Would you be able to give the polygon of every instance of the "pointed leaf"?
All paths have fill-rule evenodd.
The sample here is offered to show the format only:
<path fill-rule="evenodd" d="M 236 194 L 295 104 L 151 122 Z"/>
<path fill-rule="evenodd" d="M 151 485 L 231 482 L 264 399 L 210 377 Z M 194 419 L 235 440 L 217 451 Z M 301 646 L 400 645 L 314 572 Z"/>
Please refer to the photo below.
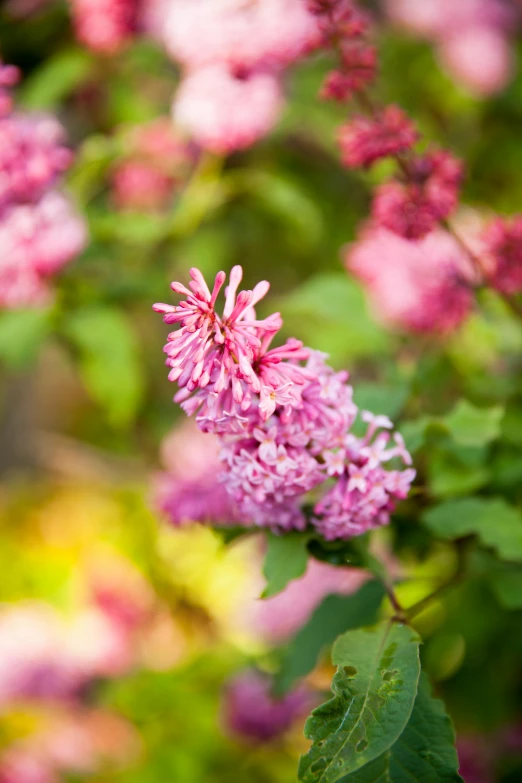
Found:
<path fill-rule="evenodd" d="M 270 533 L 267 536 L 268 545 L 263 566 L 263 574 L 267 580 L 267 584 L 262 594 L 263 599 L 277 594 L 283 590 L 291 580 L 299 578 L 305 573 L 308 560 L 308 553 L 307 548 L 308 536 L 298 533 L 291 533 L 283 536 Z"/>
<path fill-rule="evenodd" d="M 485 546 L 493 548 L 501 558 L 510 561 L 522 561 L 522 515 L 519 510 L 499 498 L 465 498 L 440 504 L 424 513 L 422 517 L 423 522 L 437 535 L 443 538 L 454 539 L 475 533 Z"/>
<path fill-rule="evenodd" d="M 372 628 L 349 632 L 341 636 L 334 645 L 332 660 L 339 667 L 332 683 L 333 698 L 313 711 L 305 726 L 305 735 L 314 741 L 307 755 L 300 757 L 299 778 L 304 783 L 332 783 L 368 764 L 391 747 L 402 733 L 410 717 L 415 699 L 420 671 L 419 654 L 419 637 L 410 627 L 388 621 Z"/>
<path fill-rule="evenodd" d="M 418 692 L 410 719 L 404 731 L 394 745 L 383 754 L 360 770 L 343 778 L 341 783 L 464 783 L 458 773 L 459 762 L 455 748 L 455 734 L 450 720 L 445 711 L 443 703 L 432 696 L 429 681 L 425 674 L 421 674 Z"/>
<path fill-rule="evenodd" d="M 289 690 L 296 680 L 306 675 L 313 670 L 324 647 L 331 644 L 343 632 L 374 624 L 377 619 L 379 608 L 385 593 L 383 586 L 380 582 L 373 580 L 365 583 L 356 593 L 347 596 L 329 595 L 317 608 L 306 625 L 299 631 L 284 654 L 280 671 L 276 679 L 276 691 L 281 692 Z"/>

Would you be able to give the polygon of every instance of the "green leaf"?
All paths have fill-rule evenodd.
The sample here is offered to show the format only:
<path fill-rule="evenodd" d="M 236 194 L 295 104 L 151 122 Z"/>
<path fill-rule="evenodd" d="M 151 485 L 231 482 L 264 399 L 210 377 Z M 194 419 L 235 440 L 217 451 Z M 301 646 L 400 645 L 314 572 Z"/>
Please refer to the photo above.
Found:
<path fill-rule="evenodd" d="M 511 506 L 500 498 L 465 498 L 457 500 L 448 501 L 424 512 L 421 520 L 437 535 L 443 538 L 454 539 L 473 534 L 477 535 L 484 545 L 495 550 L 501 558 L 510 561 L 522 561 L 522 515 L 519 510 Z"/>
<path fill-rule="evenodd" d="M 342 777 L 359 769 L 389 749 L 402 733 L 410 717 L 415 699 L 420 672 L 419 651 L 419 637 L 410 627 L 389 621 L 372 628 L 349 632 L 339 637 L 333 648 L 332 661 L 338 668 L 332 683 L 333 699 L 315 709 L 305 725 L 305 735 L 314 742 L 308 753 L 300 758 L 299 779 L 305 783 L 333 783 Z"/>
<path fill-rule="evenodd" d="M 409 391 L 408 385 L 403 382 L 395 385 L 376 383 L 359 383 L 354 393 L 354 401 L 361 410 L 369 410 L 376 414 L 389 416 L 393 419 L 399 415 L 403 408 L 408 397 Z"/>
<path fill-rule="evenodd" d="M 27 310 L 13 310 L 0 313 L 0 359 L 10 368 L 17 369 L 36 360 L 40 346 L 48 334 L 51 328 L 50 320 L 51 314 L 49 310 L 35 309 Z"/>
<path fill-rule="evenodd" d="M 268 598 L 282 591 L 290 581 L 299 578 L 305 573 L 308 560 L 308 553 L 307 548 L 308 536 L 298 533 L 292 533 L 278 536 L 270 532 L 267 536 L 267 549 L 264 560 L 263 571 L 267 583 L 261 597 Z"/>
<path fill-rule="evenodd" d="M 138 353 L 138 346 L 128 318 L 118 310 L 105 307 L 94 307 L 77 311 L 65 324 L 65 332 L 79 351 L 81 370 L 86 387 L 94 399 L 104 408 L 111 423 L 117 427 L 127 426 L 133 419 L 142 398 L 143 384 Z"/>
<path fill-rule="evenodd" d="M 92 76 L 96 61 L 86 49 L 78 47 L 69 49 L 59 52 L 50 58 L 37 70 L 25 80 L 20 90 L 20 101 L 26 108 L 36 110 L 49 110 L 58 106 L 60 102 Z"/>
<path fill-rule="evenodd" d="M 450 414 L 442 419 L 454 440 L 462 446 L 480 446 L 490 442 L 499 437 L 501 430 L 501 422 L 505 409 L 501 406 L 495 406 L 488 408 L 478 408 L 465 400 L 460 400 Z"/>
<path fill-rule="evenodd" d="M 301 338 L 311 347 L 330 353 L 333 362 L 368 355 L 383 354 L 390 351 L 390 337 L 369 315 L 361 288 L 345 274 L 325 273 L 312 277 L 295 290 L 284 302 L 285 322 L 289 331 L 298 329 Z"/>
<path fill-rule="evenodd" d="M 279 693 L 288 691 L 296 680 L 307 675 L 315 666 L 322 650 L 329 645 L 343 632 L 374 624 L 377 620 L 380 606 L 385 593 L 383 586 L 380 582 L 373 580 L 365 583 L 356 593 L 346 596 L 330 595 L 318 606 L 307 623 L 299 631 L 283 655 L 280 671 L 276 678 L 276 689 Z"/>
<path fill-rule="evenodd" d="M 522 569 L 513 565 L 500 564 L 488 574 L 488 581 L 500 604 L 506 609 L 511 611 L 515 610 L 522 609 Z"/>
<path fill-rule="evenodd" d="M 404 731 L 391 748 L 357 772 L 343 778 L 341 783 L 464 783 L 458 773 L 459 762 L 455 747 L 455 736 L 452 724 L 445 711 L 443 703 L 432 696 L 429 681 L 425 674 L 421 673 L 417 695 L 411 716 Z"/>

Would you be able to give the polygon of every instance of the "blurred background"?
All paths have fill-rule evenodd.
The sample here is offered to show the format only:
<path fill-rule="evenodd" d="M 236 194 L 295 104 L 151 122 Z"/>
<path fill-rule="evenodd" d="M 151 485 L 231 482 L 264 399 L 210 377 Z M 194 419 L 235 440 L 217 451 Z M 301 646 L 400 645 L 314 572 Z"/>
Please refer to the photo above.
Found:
<path fill-rule="evenodd" d="M 363 573 L 313 561 L 299 584 L 266 601 L 261 601 L 263 538 L 254 535 L 229 545 L 208 527 L 171 524 L 164 481 L 183 495 L 184 482 L 205 479 L 202 463 L 210 457 L 172 400 L 162 350 L 168 330 L 150 306 L 168 300 L 170 280 L 187 281 L 189 267 L 196 266 L 208 277 L 241 263 L 247 288 L 266 278 L 272 285 L 261 314 L 281 310 L 285 333 L 329 354 L 334 367 L 349 369 L 358 405 L 395 417 L 412 449 L 428 495 L 441 500 L 491 488 L 518 502 L 522 477 L 521 328 L 502 301 L 489 292 L 457 333 L 438 338 L 413 336 L 384 321 L 342 259 L 367 218 L 372 186 L 387 174 L 387 162 L 364 174 L 342 168 L 335 138 L 347 108 L 319 100 L 318 93 L 332 60 L 320 52 L 292 57 L 277 72 L 277 94 L 245 95 L 246 120 L 227 105 L 244 99 L 226 85 L 195 83 L 201 71 L 188 69 L 182 43 L 192 38 L 182 14 L 190 0 L 4 0 L 0 6 L 0 57 L 20 70 L 12 91 L 13 111 L 42 123 L 42 142 L 73 151 L 70 161 L 58 157 L 47 192 L 45 248 L 36 248 L 35 215 L 0 215 L 0 601 L 0 782 L 49 783 L 80 780 L 155 783 L 279 782 L 294 781 L 298 755 L 305 750 L 303 719 L 328 690 L 332 673 L 326 654 L 303 685 L 274 707 L 268 684 L 291 640 L 330 593 L 346 597 L 364 581 Z M 492 212 L 515 213 L 522 206 L 522 83 L 518 67 L 521 53 L 522 7 L 518 2 L 463 1 L 460 21 L 447 0 L 385 0 L 365 3 L 380 56 L 378 97 L 406 108 L 427 138 L 463 157 L 467 171 L 459 220 L 466 227 Z M 470 580 L 419 617 L 425 664 L 456 723 L 463 774 L 470 783 L 522 780 L 521 576 L 480 551 Z M 404 583 L 397 590 L 412 603 L 453 569 L 453 552 L 416 524 L 417 502 L 398 513 L 394 530 L 380 531 L 379 545 Z M 461 397 L 501 410 L 480 442 L 460 442 L 446 434 L 421 444 L 418 416 L 444 416 Z M 28 248 L 46 258 L 31 281 L 10 278 L 8 255 Z M 11 137 L 0 127 L 0 190 Z M 44 126 L 51 115 L 65 130 Z"/>

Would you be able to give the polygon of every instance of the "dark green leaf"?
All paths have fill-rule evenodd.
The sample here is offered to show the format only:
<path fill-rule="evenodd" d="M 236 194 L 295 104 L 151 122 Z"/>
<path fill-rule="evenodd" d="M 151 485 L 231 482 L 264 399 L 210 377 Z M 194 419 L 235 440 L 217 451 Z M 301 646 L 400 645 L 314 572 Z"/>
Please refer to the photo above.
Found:
<path fill-rule="evenodd" d="M 137 344 L 129 319 L 121 312 L 115 309 L 97 307 L 77 311 L 66 323 L 66 333 L 79 351 L 82 373 L 86 387 L 96 401 L 104 407 L 112 424 L 116 426 L 125 426 L 132 421 L 142 397 L 143 387 Z"/>
<path fill-rule="evenodd" d="M 473 534 L 477 535 L 483 544 L 494 549 L 502 559 L 510 561 L 522 561 L 522 515 L 519 510 L 511 506 L 500 498 L 465 498 L 446 502 L 425 512 L 422 517 L 423 522 L 437 535 L 443 538 L 454 539 Z"/>
<path fill-rule="evenodd" d="M 280 671 L 276 679 L 276 689 L 280 692 L 289 690 L 296 680 L 308 674 L 315 666 L 322 650 L 329 645 L 343 632 L 372 624 L 376 622 L 380 606 L 385 592 L 381 583 L 373 580 L 365 583 L 356 593 L 348 596 L 330 595 L 317 608 L 307 623 L 297 634 L 284 654 Z"/>
<path fill-rule="evenodd" d="M 488 575 L 488 581 L 500 604 L 507 610 L 515 610 L 522 609 L 522 568 L 513 565 L 503 564 L 498 564 Z"/>
<path fill-rule="evenodd" d="M 268 532 L 267 539 L 267 549 L 264 560 L 263 573 L 267 581 L 262 597 L 267 598 L 281 592 L 291 580 L 297 579 L 305 573 L 308 559 L 307 543 L 308 536 L 298 533 L 292 533 L 278 536 Z"/>
<path fill-rule="evenodd" d="M 342 777 L 361 768 L 390 748 L 402 733 L 410 717 L 415 699 L 420 671 L 419 654 L 419 637 L 410 627 L 387 621 L 373 628 L 347 632 L 338 638 L 333 648 L 332 661 L 338 668 L 332 683 L 333 698 L 313 711 L 305 726 L 305 735 L 313 741 L 310 751 L 300 759 L 299 779 L 305 783 L 333 783 Z"/>
<path fill-rule="evenodd" d="M 392 747 L 383 754 L 357 772 L 343 778 L 341 783 L 464 783 L 458 773 L 459 762 L 455 748 L 455 734 L 450 720 L 445 711 L 443 703 L 432 696 L 430 684 L 426 675 L 421 673 L 417 696 L 411 716 L 404 731 Z"/>

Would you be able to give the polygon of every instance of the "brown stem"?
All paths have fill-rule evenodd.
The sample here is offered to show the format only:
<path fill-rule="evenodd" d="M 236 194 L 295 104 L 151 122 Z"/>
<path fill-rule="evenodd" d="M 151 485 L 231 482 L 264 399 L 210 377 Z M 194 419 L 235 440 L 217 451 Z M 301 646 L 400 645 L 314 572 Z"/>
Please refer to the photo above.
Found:
<path fill-rule="evenodd" d="M 433 592 L 412 606 L 404 611 L 408 619 L 412 619 L 420 613 L 434 600 L 443 594 L 449 589 L 457 585 L 464 578 L 467 568 L 467 556 L 468 546 L 471 536 L 456 540 L 457 564 L 455 572 L 449 580 L 441 585 Z"/>

